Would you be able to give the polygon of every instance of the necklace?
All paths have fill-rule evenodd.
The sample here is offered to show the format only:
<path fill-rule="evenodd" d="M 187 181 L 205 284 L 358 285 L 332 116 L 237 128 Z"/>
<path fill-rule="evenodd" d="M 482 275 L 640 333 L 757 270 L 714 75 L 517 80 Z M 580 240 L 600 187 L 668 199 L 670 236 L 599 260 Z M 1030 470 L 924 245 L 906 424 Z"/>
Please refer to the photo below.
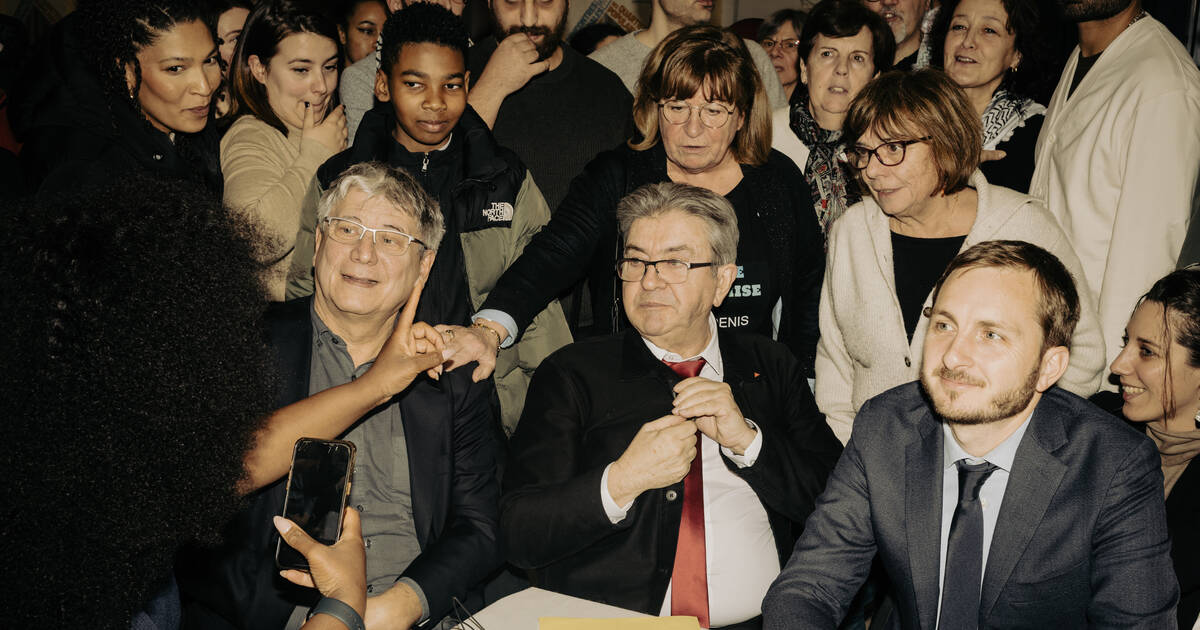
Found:
<path fill-rule="evenodd" d="M 1135 23 L 1148 15 L 1146 11 L 1142 9 L 1137 15 L 1133 17 L 1122 31 L 1126 30 Z"/>

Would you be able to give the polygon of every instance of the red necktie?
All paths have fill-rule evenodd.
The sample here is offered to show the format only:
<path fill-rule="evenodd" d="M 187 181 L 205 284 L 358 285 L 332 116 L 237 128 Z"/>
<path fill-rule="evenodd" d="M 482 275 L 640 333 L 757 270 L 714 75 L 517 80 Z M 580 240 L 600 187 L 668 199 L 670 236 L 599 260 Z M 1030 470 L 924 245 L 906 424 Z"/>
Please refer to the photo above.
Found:
<path fill-rule="evenodd" d="M 696 457 L 692 460 L 690 470 L 684 479 L 684 494 L 681 520 L 672 576 L 672 595 L 671 614 L 696 616 L 702 629 L 710 627 L 706 559 L 702 458 L 698 440 Z M 705 359 L 677 362 L 662 361 L 682 378 L 698 376 L 705 363 Z"/>

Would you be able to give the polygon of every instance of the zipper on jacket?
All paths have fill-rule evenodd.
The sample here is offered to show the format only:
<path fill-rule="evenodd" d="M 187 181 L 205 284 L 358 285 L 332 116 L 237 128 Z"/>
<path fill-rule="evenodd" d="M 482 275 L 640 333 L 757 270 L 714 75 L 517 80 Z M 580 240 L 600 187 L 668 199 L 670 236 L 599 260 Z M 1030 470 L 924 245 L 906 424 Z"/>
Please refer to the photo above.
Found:
<path fill-rule="evenodd" d="M 428 152 L 424 154 L 422 163 L 421 168 L 421 173 L 427 173 L 430 160 L 430 155 Z"/>

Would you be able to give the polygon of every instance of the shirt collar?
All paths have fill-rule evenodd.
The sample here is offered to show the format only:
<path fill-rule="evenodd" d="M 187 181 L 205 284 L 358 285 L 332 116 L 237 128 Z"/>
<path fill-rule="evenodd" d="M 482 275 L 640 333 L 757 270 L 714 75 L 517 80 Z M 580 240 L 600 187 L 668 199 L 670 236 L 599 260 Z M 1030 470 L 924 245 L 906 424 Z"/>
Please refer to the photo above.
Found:
<path fill-rule="evenodd" d="M 1011 435 L 985 455 L 981 457 L 976 457 L 966 452 L 955 438 L 948 422 L 942 422 L 943 440 L 943 465 L 945 469 L 954 466 L 957 461 L 965 458 L 972 462 L 977 462 L 982 459 L 1010 473 L 1021 440 L 1029 425 L 1033 415 L 1036 411 L 1036 408 Z"/>
<path fill-rule="evenodd" d="M 643 336 L 642 340 L 655 358 L 660 361 L 680 362 L 702 358 L 706 361 L 706 366 L 711 366 L 720 380 L 724 380 L 723 375 L 723 364 L 718 341 L 717 326 L 715 316 L 710 312 L 708 320 L 709 326 L 709 340 L 707 345 L 701 353 L 692 357 L 684 357 L 659 347 Z"/>

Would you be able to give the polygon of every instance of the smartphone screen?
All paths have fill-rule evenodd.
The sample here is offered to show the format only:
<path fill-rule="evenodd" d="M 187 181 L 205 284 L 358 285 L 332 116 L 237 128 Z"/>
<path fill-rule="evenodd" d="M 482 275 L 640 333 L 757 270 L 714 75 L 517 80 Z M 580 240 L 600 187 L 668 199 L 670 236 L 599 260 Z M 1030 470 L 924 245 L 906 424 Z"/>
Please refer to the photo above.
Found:
<path fill-rule="evenodd" d="M 294 522 L 318 542 L 328 545 L 335 543 L 340 535 L 342 514 L 347 500 L 355 453 L 354 444 L 345 441 L 302 438 L 296 441 L 282 516 Z M 280 538 L 277 545 L 276 562 L 280 568 L 308 569 L 305 558 Z"/>

